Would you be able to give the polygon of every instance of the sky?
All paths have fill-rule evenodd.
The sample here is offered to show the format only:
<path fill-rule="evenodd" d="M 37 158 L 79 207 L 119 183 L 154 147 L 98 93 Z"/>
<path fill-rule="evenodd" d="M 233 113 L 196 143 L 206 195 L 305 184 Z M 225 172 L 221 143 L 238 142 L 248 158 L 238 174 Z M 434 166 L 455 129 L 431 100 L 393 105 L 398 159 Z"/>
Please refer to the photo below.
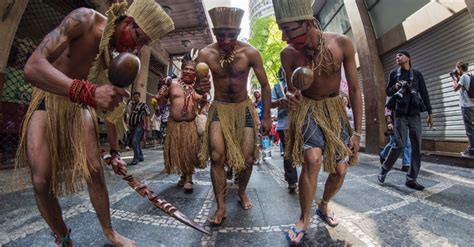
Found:
<path fill-rule="evenodd" d="M 245 13 L 242 20 L 241 27 L 241 32 L 239 38 L 242 39 L 248 39 L 250 34 L 250 28 L 249 11 L 248 7 L 249 3 L 247 2 L 250 0 L 231 0 L 231 6 L 233 7 L 237 7 L 242 9 L 246 12 Z"/>

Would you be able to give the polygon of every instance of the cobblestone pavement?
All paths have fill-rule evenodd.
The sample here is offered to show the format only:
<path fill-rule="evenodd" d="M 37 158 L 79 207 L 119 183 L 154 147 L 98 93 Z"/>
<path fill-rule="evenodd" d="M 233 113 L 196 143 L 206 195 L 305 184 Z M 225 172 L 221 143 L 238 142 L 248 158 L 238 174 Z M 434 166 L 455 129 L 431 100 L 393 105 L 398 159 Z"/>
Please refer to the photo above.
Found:
<path fill-rule="evenodd" d="M 398 170 L 390 172 L 384 185 L 379 185 L 376 178 L 379 167 L 378 157 L 362 154 L 360 164 L 350 169 L 342 189 L 330 204 L 340 223 L 336 228 L 327 227 L 315 215 L 307 232 L 306 246 L 424 246 L 472 246 L 474 242 L 474 170 L 423 162 L 419 182 L 428 188 L 419 193 L 404 186 L 404 174 Z M 107 167 L 106 176 L 109 192 L 113 225 L 118 231 L 135 240 L 139 246 L 286 246 L 285 232 L 299 217 L 298 194 L 288 194 L 283 176 L 283 165 L 278 150 L 274 148 L 272 158 L 255 166 L 248 189 L 248 194 L 254 205 L 251 210 L 245 211 L 239 206 L 236 186 L 228 180 L 227 209 L 227 218 L 221 227 L 211 228 L 212 236 L 208 237 L 181 224 L 153 207 L 148 201 L 137 194 Z M 32 188 L 28 187 L 13 193 L 9 192 L 13 171 L 0 171 L 0 246 L 54 246 L 53 239 L 47 226 L 40 216 L 36 207 Z M 207 226 L 208 217 L 216 208 L 208 169 L 196 171 L 194 194 L 186 194 L 175 185 L 179 177 L 163 174 L 162 150 L 149 149 L 145 151 L 146 161 L 129 169 L 132 174 L 195 221 Z M 65 220 L 72 229 L 72 237 L 77 246 L 103 246 L 109 245 L 102 235 L 100 226 L 86 192 L 60 199 Z M 321 172 L 315 201 L 319 201 L 327 174 Z"/>

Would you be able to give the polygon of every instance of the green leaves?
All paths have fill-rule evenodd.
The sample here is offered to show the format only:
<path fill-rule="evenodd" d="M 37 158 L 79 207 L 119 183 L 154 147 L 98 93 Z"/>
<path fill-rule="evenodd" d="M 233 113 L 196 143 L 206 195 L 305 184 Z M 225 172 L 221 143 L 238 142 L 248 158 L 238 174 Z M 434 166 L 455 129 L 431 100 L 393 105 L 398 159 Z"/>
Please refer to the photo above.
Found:
<path fill-rule="evenodd" d="M 279 69 L 281 65 L 280 58 L 280 51 L 287 45 L 281 40 L 282 34 L 279 29 L 274 16 L 269 16 L 253 20 L 251 28 L 251 33 L 249 43 L 258 49 L 262 56 L 263 64 L 267 74 L 270 85 L 274 86 L 273 85 L 279 82 L 277 75 Z M 256 82 L 254 76 L 252 76 L 252 83 Z"/>

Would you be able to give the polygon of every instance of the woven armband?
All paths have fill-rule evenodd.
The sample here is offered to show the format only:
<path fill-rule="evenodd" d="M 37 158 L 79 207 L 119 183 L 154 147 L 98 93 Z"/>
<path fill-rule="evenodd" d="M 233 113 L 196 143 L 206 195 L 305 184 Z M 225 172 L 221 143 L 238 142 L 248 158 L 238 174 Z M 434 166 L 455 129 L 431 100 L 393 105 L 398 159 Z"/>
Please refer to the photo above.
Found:
<path fill-rule="evenodd" d="M 69 97 L 72 102 L 77 103 L 83 105 L 87 105 L 93 107 L 97 106 L 96 105 L 96 101 L 95 103 L 94 97 L 97 86 L 88 81 L 84 80 L 79 80 L 75 79 L 71 85 L 71 86 L 69 90 Z"/>

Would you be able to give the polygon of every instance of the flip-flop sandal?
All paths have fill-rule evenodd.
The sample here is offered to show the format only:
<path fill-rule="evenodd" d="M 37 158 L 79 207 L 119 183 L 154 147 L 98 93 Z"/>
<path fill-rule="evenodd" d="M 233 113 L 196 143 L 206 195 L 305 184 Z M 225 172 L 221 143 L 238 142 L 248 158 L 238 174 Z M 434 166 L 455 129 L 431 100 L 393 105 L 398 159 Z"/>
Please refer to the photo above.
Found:
<path fill-rule="evenodd" d="M 320 219 L 328 225 L 332 227 L 336 227 L 339 223 L 331 223 L 331 221 L 335 221 L 334 217 L 334 213 L 333 213 L 330 215 L 325 214 L 318 208 L 316 211 L 316 212 Z"/>
<path fill-rule="evenodd" d="M 303 230 L 297 231 L 295 227 L 293 226 L 291 226 L 289 231 L 287 232 L 286 237 L 287 241 L 288 241 L 291 243 L 288 245 L 293 246 L 300 246 L 304 243 L 305 237 L 305 230 Z M 294 233 L 295 239 L 299 237 L 300 234 L 304 234 L 303 235 L 300 240 L 301 241 L 292 241 L 290 235 L 290 231 L 291 231 Z"/>

